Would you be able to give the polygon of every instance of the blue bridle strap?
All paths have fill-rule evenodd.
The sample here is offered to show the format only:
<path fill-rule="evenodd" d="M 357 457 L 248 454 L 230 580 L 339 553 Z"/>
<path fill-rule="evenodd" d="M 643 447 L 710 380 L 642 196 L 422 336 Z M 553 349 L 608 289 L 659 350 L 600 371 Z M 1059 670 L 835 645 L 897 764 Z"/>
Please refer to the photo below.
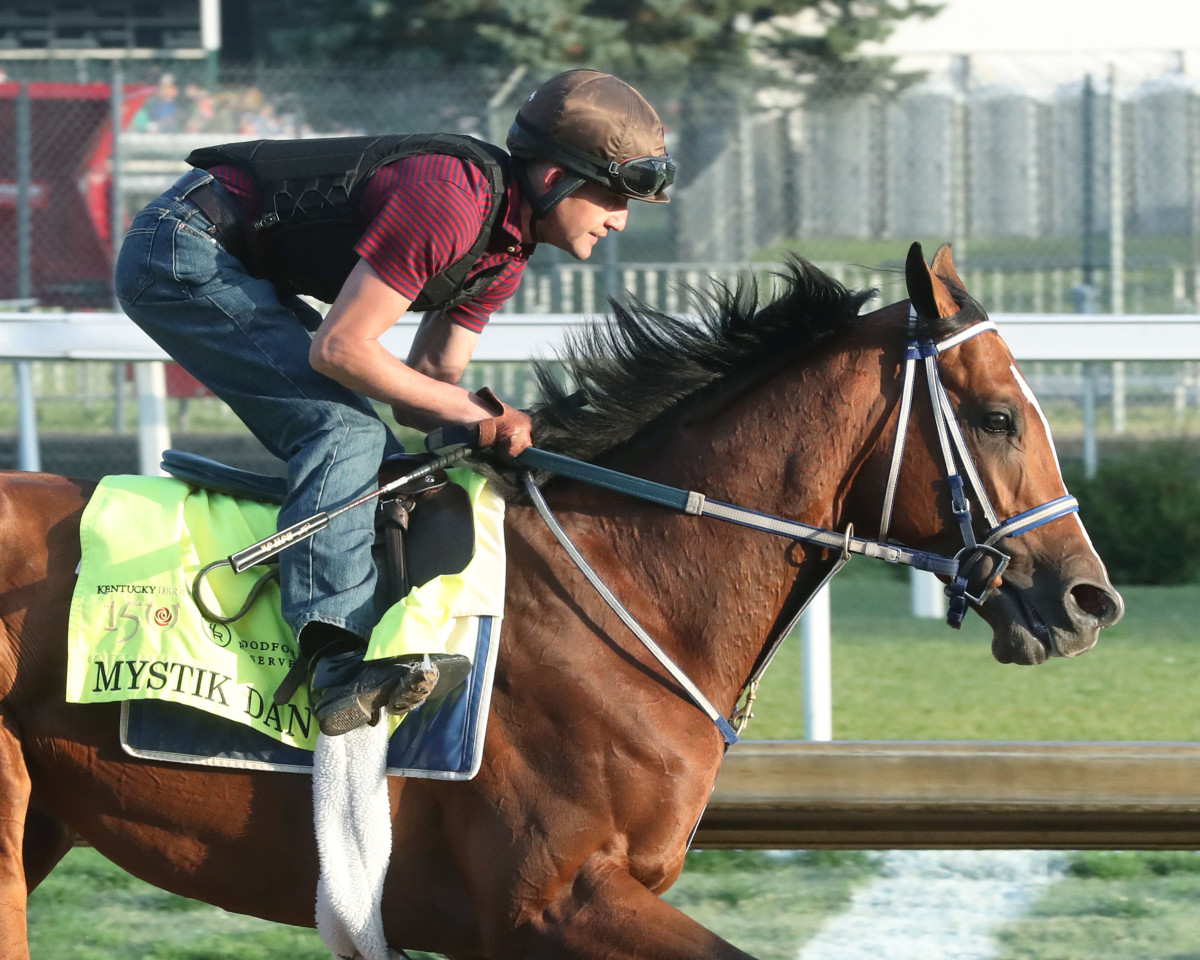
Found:
<path fill-rule="evenodd" d="M 1079 506 L 1077 499 L 1068 494 L 1017 515 L 993 528 L 989 533 L 985 543 L 991 545 L 1002 539 L 1019 535 L 1064 516 L 1078 512 Z"/>

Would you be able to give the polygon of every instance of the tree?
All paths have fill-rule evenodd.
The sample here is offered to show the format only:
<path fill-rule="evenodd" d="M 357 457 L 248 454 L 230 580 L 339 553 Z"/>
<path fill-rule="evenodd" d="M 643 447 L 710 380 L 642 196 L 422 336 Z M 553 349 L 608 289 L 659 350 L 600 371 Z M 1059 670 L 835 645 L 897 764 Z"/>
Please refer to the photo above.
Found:
<path fill-rule="evenodd" d="M 835 90 L 837 96 L 854 96 L 870 90 L 894 92 L 918 80 L 921 74 L 895 71 L 895 58 L 863 55 L 860 51 L 864 43 L 884 41 L 899 22 L 913 17 L 929 18 L 941 10 L 941 5 L 913 0 L 817 0 L 808 4 L 800 17 L 776 23 L 763 32 L 755 46 L 768 74 L 819 97 Z"/>
<path fill-rule="evenodd" d="M 364 128 L 472 130 L 501 143 L 519 96 L 558 71 L 581 65 L 614 71 L 639 88 L 658 109 L 667 126 L 669 149 L 681 159 L 677 191 L 715 169 L 717 184 L 728 184 L 721 170 L 731 151 L 746 149 L 746 120 L 765 105 L 764 89 L 771 89 L 775 106 L 871 90 L 897 90 L 913 78 L 898 75 L 891 60 L 863 54 L 865 42 L 884 39 L 898 23 L 912 17 L 928 17 L 938 8 L 923 0 L 711 0 L 236 0 L 224 0 L 226 12 L 244 19 L 233 35 L 259 45 L 245 60 L 302 60 L 307 67 L 347 66 L 361 77 L 332 76 L 333 71 L 308 70 L 321 89 L 304 92 L 307 111 L 318 129 L 331 129 L 331 120 L 353 125 L 346 102 L 368 104 L 373 112 L 358 124 Z M 371 67 L 410 68 L 383 82 L 360 68 Z M 679 231 L 669 231 L 659 235 L 656 256 L 671 256 L 664 248 Z M 748 249 L 763 238 L 744 237 L 739 242 Z M 324 104 L 337 110 L 336 118 L 322 112 Z M 664 215 L 679 216 L 675 205 Z M 729 236 L 742 228 L 732 223 Z"/>
<path fill-rule="evenodd" d="M 235 24 L 248 22 L 253 29 L 231 31 L 237 39 L 229 52 L 240 59 L 305 58 L 309 63 L 368 64 L 457 67 L 470 65 L 506 68 L 525 65 L 542 73 L 584 64 L 643 75 L 751 67 L 757 51 L 807 73 L 851 67 L 851 74 L 886 73 L 889 64 L 857 56 L 862 42 L 885 38 L 895 25 L 911 16 L 928 16 L 938 8 L 916 0 L 775 0 L 769 6 L 758 0 L 239 0 L 225 0 L 225 16 Z M 798 16 L 798 26 L 784 26 L 786 18 Z"/>

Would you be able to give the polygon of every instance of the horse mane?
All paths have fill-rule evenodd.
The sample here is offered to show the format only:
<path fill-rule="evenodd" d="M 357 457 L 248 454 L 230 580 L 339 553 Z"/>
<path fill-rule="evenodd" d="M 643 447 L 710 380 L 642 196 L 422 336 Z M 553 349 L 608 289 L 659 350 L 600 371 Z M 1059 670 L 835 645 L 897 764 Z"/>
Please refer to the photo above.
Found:
<path fill-rule="evenodd" d="M 539 362 L 534 370 L 542 397 L 532 410 L 534 438 L 540 447 L 578 459 L 591 460 L 630 441 L 651 423 L 704 390 L 737 380 L 760 379 L 784 363 L 856 327 L 861 309 L 876 291 L 851 291 L 807 261 L 793 256 L 776 275 L 782 282 L 782 291 L 764 305 L 756 279 L 741 279 L 733 286 L 716 282 L 710 291 L 687 290 L 699 309 L 697 317 L 683 318 L 660 312 L 637 300 L 624 304 L 611 300 L 612 314 L 568 340 L 560 371 L 553 363 Z M 561 372 L 574 387 L 563 386 Z"/>

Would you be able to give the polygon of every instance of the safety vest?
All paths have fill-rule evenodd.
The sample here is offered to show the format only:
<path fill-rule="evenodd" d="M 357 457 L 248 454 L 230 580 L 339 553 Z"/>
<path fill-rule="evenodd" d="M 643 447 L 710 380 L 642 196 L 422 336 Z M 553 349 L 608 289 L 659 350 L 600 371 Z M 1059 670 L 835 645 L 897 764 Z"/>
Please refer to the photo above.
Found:
<path fill-rule="evenodd" d="M 282 295 L 305 294 L 332 303 L 359 258 L 354 248 L 367 226 L 357 215 L 358 202 L 366 182 L 381 166 L 399 159 L 422 154 L 446 154 L 473 163 L 485 173 L 492 196 L 477 239 L 461 258 L 427 281 L 413 304 L 414 310 L 446 309 L 478 297 L 504 268 L 503 263 L 481 272 L 467 283 L 467 274 L 489 245 L 505 192 L 504 172 L 509 158 L 500 148 L 468 136 L 445 134 L 415 134 L 293 140 L 262 140 L 225 144 L 193 150 L 186 159 L 191 166 L 206 169 L 229 164 L 247 172 L 255 184 L 261 207 L 249 239 L 252 272 L 273 282 Z"/>

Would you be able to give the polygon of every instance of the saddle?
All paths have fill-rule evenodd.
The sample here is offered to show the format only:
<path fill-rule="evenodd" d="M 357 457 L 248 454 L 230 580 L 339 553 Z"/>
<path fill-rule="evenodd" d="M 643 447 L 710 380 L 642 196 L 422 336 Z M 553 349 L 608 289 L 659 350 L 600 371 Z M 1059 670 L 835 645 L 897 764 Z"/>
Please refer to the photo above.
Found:
<path fill-rule="evenodd" d="M 376 537 L 373 552 L 389 605 L 402 599 L 415 587 L 421 586 L 442 575 L 455 574 L 464 570 L 474 555 L 474 527 L 470 500 L 464 488 L 449 482 L 444 470 L 430 472 L 398 488 L 378 504 L 375 516 Z M 162 454 L 162 469 L 177 479 L 216 492 L 265 503 L 281 504 L 286 494 L 286 479 L 234 468 L 209 458 L 170 448 Z M 426 454 L 397 454 L 383 460 L 378 477 L 381 486 L 415 470 L 433 457 Z"/>
<path fill-rule="evenodd" d="M 172 480 L 132 476 L 109 477 L 100 483 L 81 521 L 81 559 L 70 615 L 67 698 L 72 703 L 121 702 L 121 749 L 146 760 L 246 769 L 310 772 L 316 736 L 305 697 L 278 703 L 273 695 L 299 659 L 274 589 L 227 622 L 211 618 L 194 599 L 194 570 L 273 532 L 285 482 L 172 450 L 165 458 Z M 505 579 L 503 501 L 476 472 L 448 470 L 448 479 L 425 480 L 422 460 L 421 480 L 400 493 L 401 504 L 381 509 L 381 531 L 407 516 L 404 554 L 392 564 L 415 586 L 401 601 L 387 605 L 370 639 L 380 657 L 415 650 L 429 642 L 472 658 L 471 678 L 445 698 L 412 711 L 391 736 L 387 768 L 392 775 L 468 780 L 479 770 L 499 646 Z M 237 581 L 228 571 L 209 583 L 209 595 L 222 617 L 251 601 L 253 575 Z M 386 534 L 380 541 L 377 607 L 382 607 L 392 574 L 387 568 Z M 393 461 L 389 469 L 415 472 Z"/>

